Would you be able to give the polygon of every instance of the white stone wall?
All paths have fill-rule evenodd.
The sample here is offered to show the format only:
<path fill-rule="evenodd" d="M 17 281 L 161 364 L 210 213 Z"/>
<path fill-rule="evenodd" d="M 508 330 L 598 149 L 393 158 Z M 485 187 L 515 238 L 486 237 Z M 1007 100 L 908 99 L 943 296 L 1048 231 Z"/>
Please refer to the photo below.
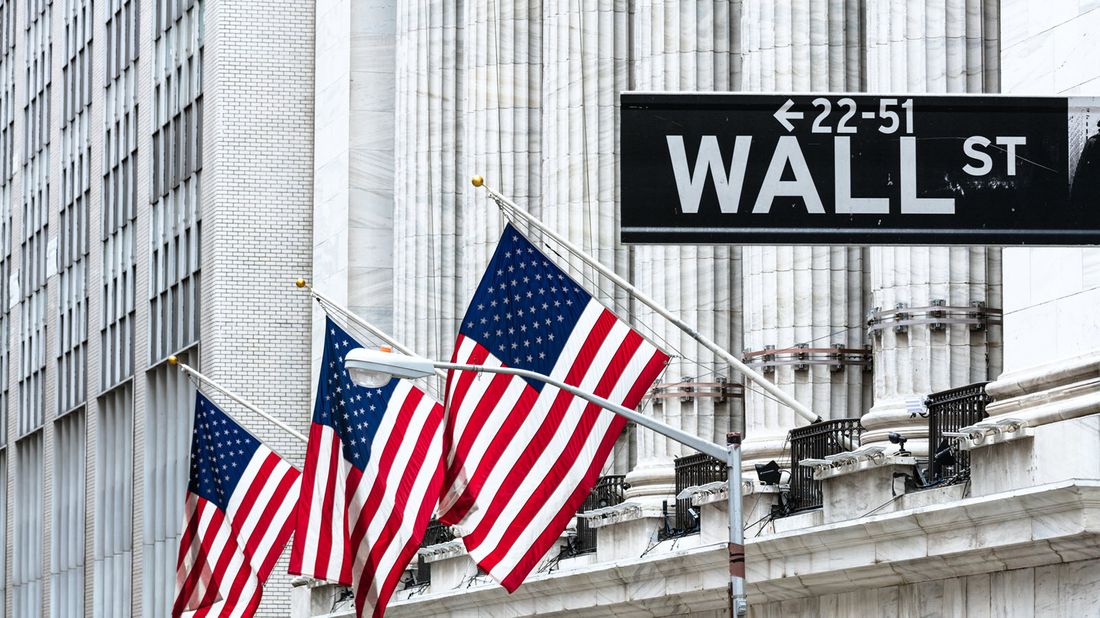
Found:
<path fill-rule="evenodd" d="M 1094 310 L 1100 300 L 1100 249 L 1067 247 L 1063 248 L 1008 248 L 1004 250 L 1005 371 L 1009 372 L 1096 350 L 1100 345 L 1100 315 Z M 1095 52 L 1100 44 L 1100 4 L 1085 2 L 1046 3 L 1035 0 L 1004 0 L 1002 4 L 1003 67 L 1005 92 L 1014 94 L 1053 93 L 1074 96 L 1100 96 L 1100 67 Z"/>
<path fill-rule="evenodd" d="M 1072 562 L 973 575 L 961 578 L 939 579 L 919 583 L 877 587 L 753 605 L 751 611 L 752 618 L 785 618 L 793 616 L 823 616 L 854 617 L 875 615 L 884 616 L 1010 616 L 1022 618 L 1033 617 L 1085 616 L 1096 613 L 1098 604 L 1097 597 L 1085 591 L 1094 590 L 1100 583 L 1100 560 L 1084 560 Z"/>

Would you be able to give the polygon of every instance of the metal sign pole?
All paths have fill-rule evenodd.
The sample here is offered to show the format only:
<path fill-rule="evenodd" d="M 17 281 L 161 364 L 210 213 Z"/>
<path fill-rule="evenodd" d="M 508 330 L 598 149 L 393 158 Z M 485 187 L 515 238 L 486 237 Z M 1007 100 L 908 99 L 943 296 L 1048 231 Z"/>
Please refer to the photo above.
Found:
<path fill-rule="evenodd" d="M 741 484 L 742 473 L 741 466 L 741 432 L 729 432 L 727 436 L 728 500 L 729 531 L 728 552 L 730 580 L 729 587 L 729 598 L 731 617 L 745 616 L 748 608 L 745 590 L 745 560 Z"/>

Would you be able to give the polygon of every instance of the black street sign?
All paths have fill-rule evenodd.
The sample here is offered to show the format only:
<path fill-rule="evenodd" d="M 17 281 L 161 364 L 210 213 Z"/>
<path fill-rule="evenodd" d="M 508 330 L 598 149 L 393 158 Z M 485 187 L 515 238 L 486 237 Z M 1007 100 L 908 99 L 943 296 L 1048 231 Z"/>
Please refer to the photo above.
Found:
<path fill-rule="evenodd" d="M 625 243 L 688 244 L 770 244 L 1079 245 L 1100 243 L 1100 98 L 1016 97 L 993 95 L 734 94 L 663 94 L 627 93 L 621 94 L 621 240 Z"/>

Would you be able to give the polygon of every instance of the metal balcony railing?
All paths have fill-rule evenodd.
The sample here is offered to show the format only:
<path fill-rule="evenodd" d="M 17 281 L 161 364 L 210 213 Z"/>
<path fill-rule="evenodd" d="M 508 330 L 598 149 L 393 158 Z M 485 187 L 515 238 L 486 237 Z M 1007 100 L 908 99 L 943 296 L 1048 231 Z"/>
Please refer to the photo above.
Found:
<path fill-rule="evenodd" d="M 700 453 L 678 457 L 675 461 L 675 489 L 677 496 L 688 487 L 699 486 L 714 482 L 726 481 L 728 477 L 728 471 L 725 463 L 713 457 Z M 699 530 L 699 520 L 689 512 L 692 507 L 690 498 L 676 501 L 674 517 L 672 522 L 666 521 L 665 535 L 689 534 Z"/>
<path fill-rule="evenodd" d="M 429 523 L 422 541 L 421 547 L 427 547 L 447 542 L 456 539 L 455 535 L 451 531 L 449 527 L 432 518 Z M 416 584 L 426 584 L 431 582 L 431 564 L 426 562 L 422 556 L 420 556 L 417 563 Z"/>
<path fill-rule="evenodd" d="M 624 501 L 624 492 L 626 488 L 623 475 L 607 475 L 600 478 L 579 510 L 581 513 L 620 504 Z M 596 530 L 590 527 L 586 519 L 577 518 L 577 527 L 576 536 L 565 553 L 572 556 L 590 553 L 596 551 Z"/>
<path fill-rule="evenodd" d="M 944 439 L 944 432 L 956 432 L 961 428 L 976 424 L 988 416 L 985 410 L 987 403 L 992 399 L 985 393 L 986 381 L 961 387 L 930 394 L 925 400 L 928 416 L 929 454 L 929 482 L 934 483 L 966 480 L 969 476 L 970 466 L 969 452 L 954 448 L 953 441 Z"/>
<path fill-rule="evenodd" d="M 819 508 L 823 506 L 822 483 L 813 479 L 813 468 L 798 465 L 800 461 L 807 459 L 822 459 L 829 455 L 833 455 L 858 448 L 863 429 L 858 419 L 850 418 L 824 421 L 793 429 L 789 433 L 791 453 L 791 469 L 789 511 L 796 512 Z"/>

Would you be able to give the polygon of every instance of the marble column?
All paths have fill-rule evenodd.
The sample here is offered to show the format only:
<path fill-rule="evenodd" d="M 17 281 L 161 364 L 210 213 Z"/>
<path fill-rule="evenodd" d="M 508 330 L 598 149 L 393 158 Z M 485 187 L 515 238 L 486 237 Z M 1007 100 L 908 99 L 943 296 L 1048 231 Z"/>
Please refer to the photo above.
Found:
<path fill-rule="evenodd" d="M 394 337 L 430 358 L 448 358 L 467 298 L 458 292 L 465 274 L 462 270 L 462 201 L 468 180 L 462 157 L 465 70 L 460 61 L 465 3 L 445 0 L 417 0 L 397 11 L 395 167 L 393 199 Z"/>
<path fill-rule="evenodd" d="M 640 0 L 634 5 L 632 87 L 637 90 L 732 91 L 741 86 L 740 0 Z M 741 350 L 741 316 L 740 249 L 733 247 L 697 246 L 675 247 L 641 246 L 633 248 L 633 267 L 636 284 L 657 301 L 730 351 Z M 668 384 L 686 381 L 717 382 L 719 378 L 734 379 L 728 367 L 686 335 L 643 306 L 634 305 L 639 327 L 676 357 L 660 381 Z M 725 432 L 741 427 L 740 400 L 731 398 L 717 404 L 715 398 L 690 397 L 665 399 L 645 411 L 690 432 L 724 442 Z M 673 457 L 684 452 L 680 445 L 649 431 L 637 430 L 637 464 L 626 479 L 632 484 L 627 496 L 634 500 L 659 502 L 673 494 Z"/>
<path fill-rule="evenodd" d="M 627 280 L 631 277 L 630 251 L 618 242 L 619 165 L 616 153 L 619 141 L 618 93 L 629 88 L 629 14 L 626 0 L 593 3 L 570 0 L 548 0 L 543 3 L 543 71 L 541 131 L 542 137 L 541 168 L 542 220 Z M 631 308 L 628 296 L 577 258 L 559 262 L 620 317 L 629 320 Z M 629 431 L 617 444 L 608 473 L 623 474 L 631 468 L 632 435 Z"/>
<path fill-rule="evenodd" d="M 517 0 L 513 2 L 466 2 L 461 7 L 462 39 L 459 52 L 462 66 L 461 94 L 463 98 L 460 165 L 457 171 L 460 176 L 463 206 L 460 235 L 463 244 L 462 273 L 458 295 L 463 300 L 470 298 L 499 239 L 505 220 L 483 190 L 470 186 L 469 177 L 482 174 L 489 185 L 522 206 L 538 213 L 540 206 L 542 39 L 542 2 L 537 0 Z"/>
<path fill-rule="evenodd" d="M 770 345 L 780 350 L 796 347 L 862 349 L 865 342 L 863 323 L 866 307 L 864 277 L 866 250 L 858 247 L 756 246 L 743 248 L 743 272 L 745 305 L 745 349 L 760 352 Z M 745 59 L 745 89 L 765 92 L 858 91 L 862 72 L 860 0 L 746 0 L 744 5 Z M 805 368 L 782 364 L 768 373 L 774 382 L 824 419 L 859 417 L 870 403 L 870 389 L 863 366 L 848 365 L 836 371 L 828 364 L 808 363 Z M 789 459 L 785 448 L 789 429 L 807 422 L 759 389 L 749 388 L 745 395 L 746 440 L 743 447 L 745 470 L 774 458 L 783 464 Z"/>
<path fill-rule="evenodd" d="M 867 1 L 867 90 L 874 92 L 995 92 L 999 89 L 997 9 L 1000 3 L 986 0 L 925 0 L 918 2 Z M 932 330 L 926 323 L 895 329 L 889 319 L 874 337 L 874 406 L 863 418 L 863 444 L 886 442 L 888 432 L 897 432 L 910 439 L 906 447 L 918 455 L 927 453 L 927 420 L 919 413 L 919 403 L 928 393 L 989 379 L 1001 373 L 1001 334 L 999 326 L 976 330 L 960 324 Z M 899 306 L 927 307 L 940 300 L 948 307 L 967 307 L 978 301 L 992 308 L 1001 308 L 1001 251 L 995 248 L 939 247 L 875 247 L 870 250 L 872 306 L 889 311 Z"/>

